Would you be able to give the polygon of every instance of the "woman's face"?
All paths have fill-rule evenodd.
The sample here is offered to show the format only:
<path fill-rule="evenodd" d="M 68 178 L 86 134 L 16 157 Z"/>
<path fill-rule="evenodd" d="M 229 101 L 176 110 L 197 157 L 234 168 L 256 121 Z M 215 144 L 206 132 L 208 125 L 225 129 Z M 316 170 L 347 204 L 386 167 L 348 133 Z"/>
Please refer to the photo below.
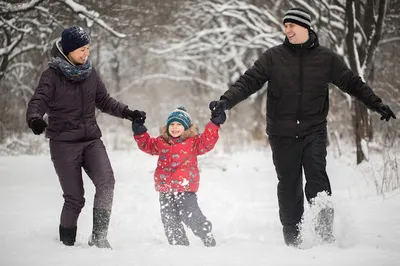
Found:
<path fill-rule="evenodd" d="M 171 136 L 175 138 L 181 136 L 184 132 L 185 131 L 184 127 L 181 123 L 177 122 L 173 122 L 169 125 L 168 129 L 170 136 Z"/>
<path fill-rule="evenodd" d="M 85 64 L 90 53 L 89 50 L 89 44 L 84 46 L 83 46 L 71 52 L 67 55 L 68 59 L 73 63 L 78 65 Z"/>

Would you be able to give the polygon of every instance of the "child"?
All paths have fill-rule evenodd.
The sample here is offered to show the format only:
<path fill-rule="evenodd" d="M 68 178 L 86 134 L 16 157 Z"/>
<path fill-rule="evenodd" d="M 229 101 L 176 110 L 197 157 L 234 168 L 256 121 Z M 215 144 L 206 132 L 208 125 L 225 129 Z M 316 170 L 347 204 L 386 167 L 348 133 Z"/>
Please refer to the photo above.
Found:
<path fill-rule="evenodd" d="M 158 162 L 154 176 L 155 188 L 159 193 L 160 211 L 165 233 L 170 245 L 189 245 L 189 241 L 186 235 L 182 222 L 188 226 L 193 232 L 197 236 L 202 240 L 205 246 L 212 247 L 217 244 L 211 232 L 212 228 L 212 224 L 203 214 L 198 204 L 196 195 L 199 185 L 199 170 L 197 164 L 197 156 L 204 154 L 212 150 L 218 139 L 218 134 L 219 126 L 225 122 L 226 116 L 224 112 L 212 117 L 210 122 L 207 124 L 203 133 L 199 134 L 195 126 L 191 122 L 191 118 L 187 111 L 184 107 L 179 107 L 168 116 L 166 126 L 161 127 L 161 135 L 156 138 L 151 138 L 144 124 L 143 120 L 135 119 L 132 124 L 132 129 L 134 133 L 134 138 L 141 150 L 152 155 L 159 155 Z"/>

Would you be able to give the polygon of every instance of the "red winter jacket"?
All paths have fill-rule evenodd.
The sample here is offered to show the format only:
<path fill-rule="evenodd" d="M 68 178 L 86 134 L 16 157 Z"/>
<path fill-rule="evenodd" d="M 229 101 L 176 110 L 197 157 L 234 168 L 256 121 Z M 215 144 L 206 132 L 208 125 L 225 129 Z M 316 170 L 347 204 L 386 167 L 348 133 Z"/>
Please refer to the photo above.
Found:
<path fill-rule="evenodd" d="M 206 125 L 204 132 L 201 134 L 198 133 L 196 127 L 193 125 L 178 138 L 173 138 L 168 135 L 166 125 L 162 128 L 160 137 L 155 138 L 151 138 L 147 132 L 140 135 L 135 135 L 134 138 L 141 150 L 149 154 L 159 156 L 156 170 L 154 175 L 155 187 L 156 191 L 163 192 L 197 192 L 200 180 L 197 157 L 208 152 L 213 149 L 219 137 L 218 133 L 219 127 L 211 122 Z"/>

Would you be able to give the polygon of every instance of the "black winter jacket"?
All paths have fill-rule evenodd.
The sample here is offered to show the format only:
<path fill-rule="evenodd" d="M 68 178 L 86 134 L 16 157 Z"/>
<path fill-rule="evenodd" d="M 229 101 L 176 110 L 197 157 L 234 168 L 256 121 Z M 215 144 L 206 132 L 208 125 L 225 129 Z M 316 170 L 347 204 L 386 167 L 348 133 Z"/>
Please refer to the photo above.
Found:
<path fill-rule="evenodd" d="M 100 138 L 102 134 L 96 120 L 95 113 L 96 108 L 111 115 L 123 118 L 123 113 L 127 106 L 111 97 L 108 93 L 102 80 L 93 67 L 90 75 L 84 81 L 75 83 L 69 81 L 55 69 L 49 68 L 42 73 L 38 86 L 28 104 L 26 118 L 28 125 L 32 119 L 38 118 L 42 118 L 46 112 L 48 115 L 49 124 L 46 130 L 46 137 L 59 141 L 77 142 L 91 140 Z M 66 58 L 62 53 L 57 41 L 52 50 L 52 55 L 63 58 Z"/>
<path fill-rule="evenodd" d="M 332 83 L 340 89 L 361 101 L 367 107 L 372 109 L 374 104 L 382 100 L 373 93 L 371 88 L 363 82 L 359 76 L 355 75 L 338 55 L 328 48 L 319 45 L 317 35 L 310 29 L 310 37 L 306 43 L 299 45 L 293 45 L 286 39 L 284 43 L 269 49 L 261 55 L 251 68 L 244 73 L 220 98 L 227 100 L 231 108 L 257 91 L 268 81 L 267 96 L 267 134 L 294 137 L 300 137 L 322 129 L 326 129 L 326 119 L 329 109 L 328 84 Z"/>

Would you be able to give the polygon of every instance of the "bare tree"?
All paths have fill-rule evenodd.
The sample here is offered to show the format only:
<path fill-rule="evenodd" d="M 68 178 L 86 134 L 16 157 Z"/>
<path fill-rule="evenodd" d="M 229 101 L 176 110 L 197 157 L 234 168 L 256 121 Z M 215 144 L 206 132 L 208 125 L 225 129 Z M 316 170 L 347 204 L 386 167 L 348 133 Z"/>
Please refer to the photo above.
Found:
<path fill-rule="evenodd" d="M 72 0 L 57 0 L 53 1 L 43 0 L 32 0 L 30 1 L 14 1 L 8 2 L 0 1 L 0 84 L 2 89 L 2 93 L 0 99 L 4 114 L 0 120 L 0 128 L 1 132 L 0 137 L 4 137 L 4 131 L 7 127 L 12 131 L 22 127 L 23 120 L 19 110 L 23 109 L 32 94 L 37 78 L 36 78 L 43 68 L 43 60 L 46 56 L 46 52 L 49 51 L 54 41 L 59 35 L 59 30 L 65 25 L 69 25 L 72 18 L 83 20 L 89 28 L 94 23 L 116 37 L 121 38 L 126 36 L 116 31 L 100 17 L 99 13 L 88 9 L 84 6 Z"/>
<path fill-rule="evenodd" d="M 152 52 L 158 54 L 168 61 L 171 67 L 178 70 L 182 79 L 191 80 L 213 89 L 224 89 L 236 80 L 247 68 L 249 63 L 263 50 L 278 44 L 281 36 L 281 23 L 269 11 L 268 7 L 260 8 L 241 1 L 193 1 L 186 5 L 184 11 L 180 13 L 172 30 L 174 34 L 173 39 L 159 44 L 160 48 L 151 49 Z"/>
<path fill-rule="evenodd" d="M 357 1 L 350 0 L 334 1 L 316 1 L 311 4 L 305 1 L 300 0 L 296 0 L 297 3 L 312 12 L 317 19 L 317 29 L 327 29 L 325 32 L 333 45 L 333 49 L 339 54 L 343 56 L 350 68 L 366 82 L 371 81 L 371 71 L 376 52 L 382 37 L 382 29 L 386 14 L 387 6 L 387 0 L 383 0 L 375 1 L 371 0 Z M 366 107 L 359 102 L 351 99 L 354 112 L 352 117 L 353 123 L 353 127 L 357 152 L 357 163 L 361 163 L 366 157 L 365 152 L 362 147 L 362 142 L 368 142 L 373 139 L 373 134 L 370 115 Z"/>
<path fill-rule="evenodd" d="M 317 31 L 323 42 L 342 56 L 351 69 L 365 81 L 371 81 L 372 65 L 382 37 L 382 28 L 386 16 L 387 0 L 374 1 L 370 0 L 357 1 L 349 0 L 334 0 L 312 1 L 296 0 L 289 3 L 285 1 L 221 1 L 192 1 L 185 6 L 184 12 L 180 13 L 175 25 L 173 37 L 160 44 L 160 48 L 151 51 L 164 58 L 175 71 L 175 76 L 168 74 L 153 75 L 152 78 L 157 77 L 170 78 L 195 82 L 211 89 L 224 90 L 242 74 L 262 51 L 281 42 L 282 38 L 282 11 L 293 6 L 303 7 L 311 13 L 313 18 L 313 28 Z M 360 143 L 369 141 L 373 138 L 371 123 L 371 118 L 366 108 L 346 94 L 341 96 L 354 110 L 352 118 L 357 154 L 357 164 L 366 158 Z M 261 107 L 264 101 L 259 98 L 265 95 L 257 94 L 255 102 Z"/>

